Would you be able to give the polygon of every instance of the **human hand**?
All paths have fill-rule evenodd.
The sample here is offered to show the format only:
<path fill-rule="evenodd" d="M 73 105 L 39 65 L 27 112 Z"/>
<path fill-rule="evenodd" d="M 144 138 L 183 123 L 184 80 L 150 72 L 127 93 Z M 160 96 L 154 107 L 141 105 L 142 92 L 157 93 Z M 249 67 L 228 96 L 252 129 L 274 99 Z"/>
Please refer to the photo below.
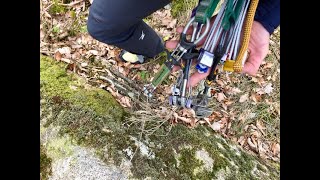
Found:
<path fill-rule="evenodd" d="M 242 72 L 242 73 L 246 73 L 253 76 L 256 74 L 263 60 L 266 56 L 269 50 L 269 42 L 270 34 L 259 22 L 255 21 L 253 23 L 251 32 L 250 37 L 248 49 L 249 51 L 249 55 L 247 60 L 244 65 Z M 196 85 L 202 80 L 206 78 L 209 75 L 210 69 L 205 73 L 200 73 L 196 72 L 192 75 L 191 76 L 188 83 L 188 86 L 194 87 Z M 177 40 L 171 40 L 166 42 L 166 48 L 170 49 L 174 49 L 177 45 L 179 41 Z M 177 27 L 177 32 L 181 33 L 183 31 L 183 27 L 179 27 L 178 29 Z M 180 67 L 179 66 L 175 66 L 172 71 L 176 71 L 180 69 Z M 187 32 L 187 34 L 191 34 L 192 33 L 192 29 L 190 28 Z M 200 46 L 203 44 L 205 40 L 203 40 L 197 45 Z M 211 20 L 211 25 L 213 21 L 214 20 Z"/>
<path fill-rule="evenodd" d="M 252 25 L 248 49 L 249 50 L 249 54 L 248 58 L 245 63 L 243 68 L 242 69 L 242 73 L 245 73 L 252 76 L 256 75 L 261 64 L 263 60 L 267 55 L 269 50 L 269 45 L 270 35 L 268 31 L 258 22 L 254 21 Z"/>
<path fill-rule="evenodd" d="M 196 71 L 195 73 L 191 75 L 187 85 L 188 88 L 190 86 L 193 87 L 199 82 L 203 79 L 204 79 L 209 75 L 211 67 L 210 69 L 206 72 L 208 73 L 200 73 Z M 177 40 L 168 40 L 165 45 L 167 49 L 174 49 L 177 45 L 180 42 Z M 201 47 L 204 43 L 206 39 L 207 36 L 205 36 L 197 45 L 197 47 Z M 191 35 L 193 31 L 193 27 L 191 25 L 187 31 L 186 35 Z M 180 68 L 180 66 L 174 66 L 172 70 L 172 72 L 178 71 Z M 178 33 L 182 33 L 184 28 L 185 27 L 178 27 L 177 30 Z M 210 24 L 212 25 L 214 22 L 216 16 L 215 16 L 210 19 Z M 193 65 L 194 64 L 197 62 L 193 61 Z M 203 27 L 202 32 L 204 29 Z"/>

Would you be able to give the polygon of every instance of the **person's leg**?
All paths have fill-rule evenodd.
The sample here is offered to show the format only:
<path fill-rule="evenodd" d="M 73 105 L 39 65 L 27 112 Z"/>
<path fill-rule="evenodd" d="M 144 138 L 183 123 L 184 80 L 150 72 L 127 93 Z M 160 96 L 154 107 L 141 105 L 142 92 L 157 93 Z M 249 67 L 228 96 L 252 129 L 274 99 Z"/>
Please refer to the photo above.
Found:
<path fill-rule="evenodd" d="M 87 25 L 89 34 L 94 38 L 101 42 L 119 47 L 133 53 L 143 55 L 149 57 L 153 57 L 166 49 L 161 39 L 154 30 L 141 20 L 157 10 L 163 7 L 171 1 L 169 0 L 94 0 L 90 8 Z"/>

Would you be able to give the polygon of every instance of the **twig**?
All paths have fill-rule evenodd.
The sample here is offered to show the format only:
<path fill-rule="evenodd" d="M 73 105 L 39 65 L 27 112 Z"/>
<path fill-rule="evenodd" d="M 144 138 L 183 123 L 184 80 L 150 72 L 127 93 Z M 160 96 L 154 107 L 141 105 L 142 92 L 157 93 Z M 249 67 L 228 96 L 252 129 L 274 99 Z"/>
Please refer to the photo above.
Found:
<path fill-rule="evenodd" d="M 54 54 L 54 52 L 50 51 L 46 51 L 40 50 L 40 53 L 48 54 L 49 55 L 50 54 Z"/>
<path fill-rule="evenodd" d="M 66 6 L 70 7 L 82 2 L 84 1 L 82 0 L 78 1 L 72 2 L 68 4 L 58 3 L 59 5 Z"/>
<path fill-rule="evenodd" d="M 106 80 L 107 81 L 115 87 L 122 88 L 120 89 L 126 90 L 127 90 L 127 89 L 120 85 L 121 84 L 115 83 L 110 79 L 106 77 L 102 76 L 99 76 L 99 79 Z"/>
<path fill-rule="evenodd" d="M 142 128 L 141 126 L 141 131 L 139 135 L 139 139 L 137 143 L 138 144 L 136 149 L 133 155 L 130 160 L 130 162 L 131 162 L 136 153 L 140 146 L 139 145 L 140 140 L 141 141 L 144 128 L 145 124 L 145 121 L 142 121 L 142 126 L 141 124 Z"/>
<path fill-rule="evenodd" d="M 112 68 L 112 71 L 109 71 L 116 76 L 120 77 L 121 78 L 131 85 L 137 90 L 138 90 L 142 89 L 135 84 L 137 83 L 135 83 L 131 80 L 126 77 L 119 72 L 117 72 L 119 71 L 114 69 L 116 68 Z"/>

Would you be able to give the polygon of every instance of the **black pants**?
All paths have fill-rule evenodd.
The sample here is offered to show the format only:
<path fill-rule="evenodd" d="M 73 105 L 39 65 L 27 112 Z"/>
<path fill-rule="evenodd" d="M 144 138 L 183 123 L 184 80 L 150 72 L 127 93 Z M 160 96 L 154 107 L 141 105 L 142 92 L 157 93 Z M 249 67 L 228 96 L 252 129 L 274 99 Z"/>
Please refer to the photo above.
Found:
<path fill-rule="evenodd" d="M 148 16 L 157 10 L 163 7 L 171 1 L 169 0 L 94 0 L 89 10 L 89 15 L 87 23 L 87 28 L 90 35 L 98 41 L 121 48 L 133 53 L 143 55 L 149 57 L 153 57 L 163 51 L 165 48 L 162 40 L 152 28 L 145 23 L 142 19 Z"/>

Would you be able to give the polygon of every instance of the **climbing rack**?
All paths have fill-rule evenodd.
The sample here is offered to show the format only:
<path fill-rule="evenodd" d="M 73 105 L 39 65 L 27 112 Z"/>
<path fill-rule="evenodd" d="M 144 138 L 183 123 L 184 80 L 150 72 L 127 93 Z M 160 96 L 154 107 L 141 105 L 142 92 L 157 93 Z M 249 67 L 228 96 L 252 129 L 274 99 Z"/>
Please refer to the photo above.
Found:
<path fill-rule="evenodd" d="M 191 17 L 180 36 L 180 40 L 177 46 L 171 53 L 166 50 L 167 54 L 167 59 L 153 79 L 151 83 L 144 86 L 142 93 L 151 98 L 154 91 L 166 78 L 170 73 L 174 65 L 181 67 L 177 80 L 173 85 L 171 89 L 172 94 L 169 98 L 169 104 L 173 106 L 178 106 L 184 108 L 190 108 L 194 109 L 197 117 L 200 118 L 208 117 L 212 114 L 212 110 L 207 106 L 211 98 L 209 93 L 211 86 L 219 72 L 217 67 L 220 63 L 224 71 L 235 72 L 241 72 L 244 64 L 250 36 L 252 24 L 256 8 L 259 0 L 224 0 L 211 26 L 210 20 L 214 11 L 215 11 L 220 0 L 199 0 L 198 5 L 193 9 Z M 190 69 L 194 60 L 196 60 L 196 68 L 199 73 L 209 73 L 204 84 L 204 89 L 194 96 L 192 93 L 192 88 L 187 86 L 190 76 Z M 191 38 L 187 40 L 187 31 L 191 26 L 193 29 Z M 200 49 L 196 47 L 205 38 L 205 42 Z"/>

